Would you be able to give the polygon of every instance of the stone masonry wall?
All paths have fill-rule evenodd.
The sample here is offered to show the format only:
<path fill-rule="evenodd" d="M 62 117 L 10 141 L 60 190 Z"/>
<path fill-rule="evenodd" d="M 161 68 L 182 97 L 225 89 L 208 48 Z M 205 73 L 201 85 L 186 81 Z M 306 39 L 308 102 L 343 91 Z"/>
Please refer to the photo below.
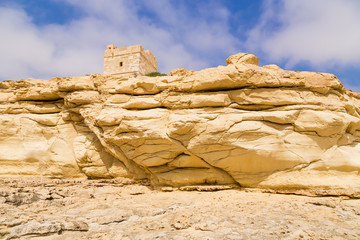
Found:
<path fill-rule="evenodd" d="M 103 73 L 107 75 L 145 75 L 145 74 L 157 71 L 157 61 L 156 59 L 149 50 L 144 51 L 143 47 L 140 45 L 131 46 L 127 47 L 120 47 L 118 48 L 114 45 L 109 45 L 105 51 L 104 60 L 104 66 Z"/>
<path fill-rule="evenodd" d="M 157 70 L 157 61 L 150 51 L 151 50 L 147 50 L 142 52 L 141 51 L 140 65 L 139 70 L 140 68 L 140 74 L 143 75 L 153 72 L 156 72 Z"/>

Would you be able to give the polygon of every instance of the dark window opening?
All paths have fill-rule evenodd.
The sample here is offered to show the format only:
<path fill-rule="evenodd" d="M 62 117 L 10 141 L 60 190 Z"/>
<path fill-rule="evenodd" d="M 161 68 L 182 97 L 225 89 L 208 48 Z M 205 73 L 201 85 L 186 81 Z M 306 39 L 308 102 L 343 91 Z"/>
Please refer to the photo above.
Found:
<path fill-rule="evenodd" d="M 123 62 L 121 62 L 119 64 L 121 68 L 123 66 Z"/>

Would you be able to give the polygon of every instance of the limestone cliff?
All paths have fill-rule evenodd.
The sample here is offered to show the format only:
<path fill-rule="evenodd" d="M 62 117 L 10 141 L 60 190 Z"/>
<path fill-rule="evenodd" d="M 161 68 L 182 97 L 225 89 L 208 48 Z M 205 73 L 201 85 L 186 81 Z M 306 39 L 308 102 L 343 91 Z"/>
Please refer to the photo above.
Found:
<path fill-rule="evenodd" d="M 360 105 L 357 94 L 346 90 L 334 75 L 324 73 L 285 71 L 274 65 L 259 67 L 257 58 L 250 54 L 238 54 L 227 58 L 227 65 L 195 72 L 183 69 L 171 70 L 171 76 L 127 78 L 96 74 L 89 76 L 65 78 L 54 78 L 47 81 L 31 79 L 0 82 L 0 175 L 30 175 L 64 178 L 84 177 L 95 178 L 130 177 L 140 179 L 150 179 L 153 185 L 166 185 L 175 186 L 205 184 L 237 184 L 241 186 L 279 189 L 334 189 L 360 191 Z"/>

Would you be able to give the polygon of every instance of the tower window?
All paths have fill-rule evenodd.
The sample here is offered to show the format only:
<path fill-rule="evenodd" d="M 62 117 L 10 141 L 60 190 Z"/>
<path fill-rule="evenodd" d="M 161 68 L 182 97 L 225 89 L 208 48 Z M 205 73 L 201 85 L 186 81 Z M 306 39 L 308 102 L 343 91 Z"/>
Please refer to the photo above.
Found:
<path fill-rule="evenodd" d="M 121 68 L 123 66 L 123 62 L 121 62 L 119 64 Z"/>

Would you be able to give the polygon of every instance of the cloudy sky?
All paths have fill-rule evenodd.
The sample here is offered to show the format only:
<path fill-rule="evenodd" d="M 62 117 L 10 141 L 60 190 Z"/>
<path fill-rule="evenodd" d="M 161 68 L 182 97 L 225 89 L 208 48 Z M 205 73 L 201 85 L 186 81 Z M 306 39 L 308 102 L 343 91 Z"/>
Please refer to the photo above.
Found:
<path fill-rule="evenodd" d="M 276 64 L 285 69 L 329 72 L 334 74 L 350 89 L 360 92 L 360 0 L 169 0 L 0 0 L 0 80 L 28 78 L 41 78 L 46 79 L 56 76 L 71 76 L 98 73 L 102 73 L 103 55 L 106 45 L 113 43 L 118 46 L 141 44 L 147 49 L 151 50 L 158 60 L 158 70 L 167 74 L 171 69 L 182 67 L 196 70 L 225 64 L 225 59 L 230 55 L 240 52 L 250 52 L 260 57 L 260 65 Z"/>

